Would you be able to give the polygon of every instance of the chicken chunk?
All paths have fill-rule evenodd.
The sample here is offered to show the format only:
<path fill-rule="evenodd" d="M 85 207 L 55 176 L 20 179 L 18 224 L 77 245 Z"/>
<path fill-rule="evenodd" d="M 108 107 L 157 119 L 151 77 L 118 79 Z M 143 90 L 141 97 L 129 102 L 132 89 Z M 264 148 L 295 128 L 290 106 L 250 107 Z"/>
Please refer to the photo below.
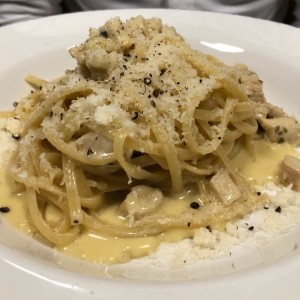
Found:
<path fill-rule="evenodd" d="M 234 66 L 234 70 L 238 75 L 239 83 L 243 86 L 246 91 L 247 95 L 251 101 L 255 102 L 256 111 L 256 118 L 260 126 L 269 140 L 272 142 L 281 143 L 286 141 L 296 146 L 300 145 L 300 126 L 294 117 L 288 115 L 280 108 L 271 104 L 266 102 L 263 91 L 263 82 L 259 78 L 257 74 L 248 69 L 245 65 L 239 64 Z"/>
<path fill-rule="evenodd" d="M 281 165 L 282 175 L 282 180 L 285 185 L 293 184 L 292 185 L 292 189 L 298 192 L 300 192 L 300 159 L 296 157 L 288 155 L 286 155 Z"/>
<path fill-rule="evenodd" d="M 163 200 L 163 196 L 162 192 L 158 189 L 150 187 L 144 185 L 140 185 L 132 188 L 131 192 L 127 196 L 120 206 L 120 210 L 128 215 L 131 222 L 135 220 L 135 219 L 139 219 L 153 212 L 159 207 Z"/>
<path fill-rule="evenodd" d="M 282 108 L 276 106 L 269 103 L 258 103 L 255 107 L 255 112 L 257 117 L 259 118 L 263 118 L 272 119 L 282 117 L 287 117 L 287 115 Z"/>
<path fill-rule="evenodd" d="M 297 146 L 300 145 L 300 125 L 294 117 L 290 116 L 283 111 L 283 109 L 273 105 L 269 103 L 257 103 L 255 110 L 256 116 L 257 121 L 263 130 L 266 137 L 272 142 L 279 143 L 288 142 L 293 145 Z"/>
<path fill-rule="evenodd" d="M 250 70 L 245 65 L 241 64 L 237 64 L 236 66 L 235 64 L 234 70 L 238 75 L 238 79 L 240 84 L 243 86 L 246 91 L 247 95 L 249 98 L 251 100 L 258 103 L 262 103 L 266 102 L 266 100 L 263 91 L 263 81 L 259 78 L 257 74 Z"/>
<path fill-rule="evenodd" d="M 296 146 L 300 145 L 300 126 L 295 119 L 288 117 L 280 117 L 282 118 L 270 119 L 259 119 L 258 121 L 261 127 L 263 128 L 266 135 L 270 141 L 278 143 L 288 142 L 289 143 Z"/>
<path fill-rule="evenodd" d="M 224 168 L 220 168 L 216 174 L 212 177 L 210 182 L 213 187 L 217 193 L 218 195 L 225 205 L 229 205 L 240 198 L 241 196 L 241 192 L 238 187 L 233 181 L 227 172 Z"/>

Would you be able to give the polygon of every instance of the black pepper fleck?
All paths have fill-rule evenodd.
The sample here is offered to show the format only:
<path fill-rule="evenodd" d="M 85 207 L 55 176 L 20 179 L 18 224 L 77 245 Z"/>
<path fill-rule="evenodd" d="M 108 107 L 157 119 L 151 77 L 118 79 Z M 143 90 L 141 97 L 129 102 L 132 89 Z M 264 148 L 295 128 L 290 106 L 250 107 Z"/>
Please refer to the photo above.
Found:
<path fill-rule="evenodd" d="M 16 107 L 17 107 L 19 103 L 15 101 L 14 103 L 13 101 L 13 106 Z"/>
<path fill-rule="evenodd" d="M 194 209 L 198 209 L 200 206 L 201 205 L 197 202 L 191 202 L 190 205 L 190 207 Z"/>
<path fill-rule="evenodd" d="M 190 227 L 191 225 L 191 223 L 189 221 L 187 224 L 187 227 Z"/>
<path fill-rule="evenodd" d="M 212 232 L 212 228 L 209 224 L 207 227 L 206 225 L 206 229 L 210 232 Z"/>
<path fill-rule="evenodd" d="M 156 98 L 159 96 L 160 92 L 160 90 L 159 89 L 155 89 L 152 94 L 154 94 L 152 95 Z"/>
<path fill-rule="evenodd" d="M 89 148 L 88 147 L 87 154 L 88 156 L 94 153 L 93 149 Z"/>
<path fill-rule="evenodd" d="M 147 85 L 151 84 L 152 80 L 151 82 L 151 79 L 146 77 L 145 79 L 144 77 L 144 83 Z"/>
<path fill-rule="evenodd" d="M 254 226 L 250 226 L 248 229 L 249 231 L 253 231 L 254 230 Z"/>
<path fill-rule="evenodd" d="M 8 213 L 10 211 L 9 207 L 0 207 L 0 212 L 3 213 Z"/>
<path fill-rule="evenodd" d="M 102 37 L 107 38 L 108 38 L 108 32 L 106 31 L 101 31 L 100 34 Z"/>
<path fill-rule="evenodd" d="M 150 103 L 155 109 L 156 105 L 156 104 L 154 100 L 151 100 Z"/>
<path fill-rule="evenodd" d="M 275 212 L 280 213 L 281 213 L 282 210 L 280 206 L 278 206 L 275 210 Z"/>
<path fill-rule="evenodd" d="M 131 120 L 136 120 L 138 117 L 138 112 L 133 112 L 131 118 Z"/>
<path fill-rule="evenodd" d="M 260 196 L 261 194 L 261 192 L 257 192 L 257 195 Z"/>
<path fill-rule="evenodd" d="M 160 71 L 160 76 L 162 76 L 166 71 L 165 67 L 164 69 L 163 67 Z"/>
<path fill-rule="evenodd" d="M 19 140 L 20 139 L 20 135 L 18 134 L 12 134 L 12 138 L 17 139 L 15 140 Z"/>

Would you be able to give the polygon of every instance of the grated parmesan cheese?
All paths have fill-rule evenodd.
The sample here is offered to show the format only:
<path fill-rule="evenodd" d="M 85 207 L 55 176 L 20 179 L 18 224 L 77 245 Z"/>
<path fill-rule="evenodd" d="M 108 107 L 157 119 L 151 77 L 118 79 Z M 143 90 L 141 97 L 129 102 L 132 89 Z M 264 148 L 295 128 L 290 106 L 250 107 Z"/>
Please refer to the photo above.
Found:
<path fill-rule="evenodd" d="M 12 135 L 18 133 L 19 126 L 18 122 L 19 121 L 12 118 L 7 118 L 9 119 L 0 119 L 0 158 L 1 156 L 0 165 L 0 169 L 2 169 L 6 167 L 9 162 L 10 157 L 12 153 L 16 150 L 17 144 L 16 140 L 12 137 Z"/>
<path fill-rule="evenodd" d="M 120 118 L 122 114 L 122 110 L 120 108 L 117 104 L 108 104 L 110 105 L 102 106 L 98 106 L 96 109 L 94 116 L 96 123 L 102 125 L 107 125 L 115 120 Z"/>
<path fill-rule="evenodd" d="M 237 221 L 232 221 L 227 223 L 224 230 L 201 228 L 196 230 L 193 238 L 183 240 L 177 243 L 164 243 L 160 244 L 156 251 L 147 257 L 133 260 L 125 265 L 128 268 L 133 268 L 145 266 L 150 266 L 162 270 L 169 269 L 173 270 L 183 265 L 203 266 L 207 263 L 218 262 L 223 262 L 227 260 L 243 262 L 240 268 L 248 268 L 254 265 L 257 261 L 251 257 L 251 251 L 257 254 L 264 256 L 264 247 L 271 244 L 277 238 L 283 238 L 288 234 L 297 234 L 297 227 L 300 223 L 300 194 L 292 190 L 291 186 L 287 187 L 275 185 L 272 181 L 258 188 L 262 193 L 267 193 L 270 198 L 263 208 L 252 213 Z M 276 259 L 282 255 L 294 250 L 298 248 L 297 241 L 294 237 L 289 240 L 285 240 L 287 244 L 282 246 L 282 249 L 268 248 L 270 259 Z M 142 274 L 147 278 L 153 278 L 150 270 L 148 274 Z M 216 272 L 219 274 L 223 272 L 219 268 Z M 278 207 L 282 208 L 279 213 Z M 249 259 L 249 263 L 244 261 Z M 134 273 L 130 275 L 134 278 Z"/>

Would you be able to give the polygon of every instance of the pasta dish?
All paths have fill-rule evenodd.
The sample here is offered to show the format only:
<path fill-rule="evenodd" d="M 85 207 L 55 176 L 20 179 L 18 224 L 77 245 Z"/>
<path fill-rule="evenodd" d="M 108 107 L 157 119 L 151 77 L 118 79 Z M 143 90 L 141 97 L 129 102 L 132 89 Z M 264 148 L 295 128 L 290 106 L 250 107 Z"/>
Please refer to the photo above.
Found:
<path fill-rule="evenodd" d="M 84 43 L 70 48 L 69 53 L 78 61 L 75 70 L 67 70 L 63 76 L 52 81 L 45 81 L 30 74 L 26 79 L 34 90 L 17 104 L 11 115 L 20 121 L 21 128 L 14 137 L 18 142 L 18 147 L 12 158 L 9 174 L 19 191 L 25 190 L 29 218 L 39 234 L 53 246 L 64 246 L 74 242 L 84 231 L 92 231 L 102 235 L 117 238 L 138 238 L 159 235 L 169 230 L 184 229 L 191 230 L 202 227 L 210 230 L 231 220 L 240 218 L 261 206 L 267 197 L 258 192 L 254 183 L 248 180 L 232 164 L 232 160 L 244 149 L 255 160 L 253 141 L 262 139 L 277 143 L 300 144 L 299 126 L 295 119 L 286 115 L 282 110 L 266 102 L 262 89 L 263 84 L 256 74 L 243 65 L 228 66 L 211 56 L 192 49 L 174 29 L 162 24 L 161 20 L 137 17 L 124 22 L 117 18 L 109 20 L 102 27 L 90 30 L 89 37 Z M 172 199 L 192 199 L 189 204 L 172 213 L 166 209 L 165 202 L 171 203 Z M 113 207 L 112 219 L 102 218 L 101 212 Z M 287 171 L 281 180 L 288 184 L 292 183 L 296 186 Z"/>

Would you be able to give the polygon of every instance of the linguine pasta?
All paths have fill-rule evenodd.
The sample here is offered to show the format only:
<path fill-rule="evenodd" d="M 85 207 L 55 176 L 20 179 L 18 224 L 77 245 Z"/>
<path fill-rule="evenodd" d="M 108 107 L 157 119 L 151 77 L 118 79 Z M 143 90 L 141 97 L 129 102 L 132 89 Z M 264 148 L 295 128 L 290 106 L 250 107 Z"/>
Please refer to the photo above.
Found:
<path fill-rule="evenodd" d="M 68 70 L 65 75 L 52 81 L 45 81 L 30 75 L 26 80 L 35 88 L 30 94 L 19 102 L 12 115 L 20 120 L 21 126 L 17 150 L 13 157 L 9 172 L 13 180 L 25 188 L 29 217 L 39 233 L 52 244 L 58 246 L 66 245 L 77 239 L 86 230 L 115 237 L 130 238 L 158 235 L 170 229 L 214 226 L 244 216 L 260 205 L 263 197 L 257 194 L 253 186 L 232 167 L 231 160 L 244 148 L 253 156 L 252 142 L 258 130 L 254 102 L 250 100 L 246 88 L 240 81 L 238 66 L 230 67 L 210 56 L 192 49 L 173 28 L 163 25 L 159 19 L 147 19 L 136 17 L 124 23 L 118 18 L 112 19 L 98 29 L 91 29 L 89 37 L 83 44 L 71 48 L 70 52 L 78 64 L 75 70 Z M 178 195 L 185 195 L 191 190 L 199 194 L 199 202 L 174 216 L 161 210 L 163 198 Z M 118 224 L 101 219 L 101 209 L 115 203 L 125 218 Z M 55 218 L 48 218 L 47 211 L 53 206 L 58 212 Z M 220 190 L 222 184 L 227 186 Z"/>

